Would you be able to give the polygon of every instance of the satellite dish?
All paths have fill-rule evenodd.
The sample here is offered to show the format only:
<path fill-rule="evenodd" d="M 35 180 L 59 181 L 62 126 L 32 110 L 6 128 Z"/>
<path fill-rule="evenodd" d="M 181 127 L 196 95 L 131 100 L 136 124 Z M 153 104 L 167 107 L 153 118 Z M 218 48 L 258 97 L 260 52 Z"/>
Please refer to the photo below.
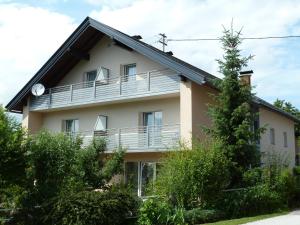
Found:
<path fill-rule="evenodd" d="M 39 83 L 38 83 L 34 85 L 33 84 L 31 91 L 34 96 L 40 96 L 45 92 L 45 88 L 44 85 L 43 85 Z"/>

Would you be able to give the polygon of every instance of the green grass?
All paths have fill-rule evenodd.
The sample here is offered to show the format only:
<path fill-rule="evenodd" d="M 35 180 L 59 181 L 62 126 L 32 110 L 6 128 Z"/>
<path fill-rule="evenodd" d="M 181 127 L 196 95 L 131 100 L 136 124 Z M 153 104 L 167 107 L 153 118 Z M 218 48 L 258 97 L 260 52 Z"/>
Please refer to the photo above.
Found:
<path fill-rule="evenodd" d="M 269 218 L 277 216 L 284 215 L 288 213 L 288 211 L 285 211 L 276 213 L 261 215 L 252 217 L 248 217 L 237 219 L 228 220 L 220 221 L 213 223 L 209 223 L 203 225 L 238 225 L 250 222 L 254 222 L 255 221 Z"/>

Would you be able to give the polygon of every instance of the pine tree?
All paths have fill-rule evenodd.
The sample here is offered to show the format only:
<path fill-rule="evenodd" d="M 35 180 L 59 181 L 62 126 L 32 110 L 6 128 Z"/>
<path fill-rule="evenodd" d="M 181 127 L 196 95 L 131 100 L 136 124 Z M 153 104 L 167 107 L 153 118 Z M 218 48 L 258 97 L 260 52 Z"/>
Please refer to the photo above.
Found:
<path fill-rule="evenodd" d="M 224 52 L 223 59 L 218 61 L 220 71 L 224 76 L 223 80 L 219 80 L 216 84 L 220 91 L 218 95 L 214 96 L 217 104 L 210 106 L 210 114 L 213 124 L 212 128 L 209 130 L 213 137 L 221 140 L 223 144 L 223 150 L 225 154 L 230 160 L 232 162 L 231 167 L 232 186 L 238 185 L 243 172 L 249 168 L 259 164 L 259 156 L 256 143 L 262 131 L 261 129 L 254 130 L 253 126 L 256 115 L 255 111 L 252 105 L 252 100 L 253 96 L 250 85 L 244 84 L 240 82 L 239 75 L 242 68 L 247 66 L 248 61 L 252 58 L 252 56 L 244 57 L 241 56 L 241 52 L 238 47 L 241 43 L 241 32 L 234 32 L 232 28 L 229 30 L 224 28 L 224 33 L 221 41 Z"/>

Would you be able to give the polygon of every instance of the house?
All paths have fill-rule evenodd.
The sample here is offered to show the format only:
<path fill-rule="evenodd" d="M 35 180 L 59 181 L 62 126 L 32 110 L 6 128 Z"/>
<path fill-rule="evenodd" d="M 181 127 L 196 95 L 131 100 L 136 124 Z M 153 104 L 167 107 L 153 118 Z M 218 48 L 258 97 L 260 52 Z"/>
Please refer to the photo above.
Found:
<path fill-rule="evenodd" d="M 87 17 L 64 43 L 8 104 L 6 108 L 12 112 L 23 113 L 23 126 L 27 128 L 29 133 L 33 134 L 42 129 L 47 129 L 53 132 L 65 132 L 71 135 L 81 134 L 86 145 L 94 136 L 107 138 L 107 153 L 121 145 L 127 149 L 125 160 L 125 181 L 133 184 L 140 196 L 145 195 L 145 188 L 147 183 L 155 178 L 159 165 L 158 161 L 166 151 L 177 145 L 179 140 L 189 143 L 192 137 L 204 138 L 200 126 L 209 126 L 210 122 L 207 112 L 207 103 L 214 103 L 210 94 L 218 92 L 211 82 L 214 76 L 175 57 L 171 54 L 163 52 L 141 41 L 141 36 L 130 36 Z M 267 126 L 267 130 L 262 136 L 259 144 L 262 151 L 278 151 L 287 155 L 291 166 L 295 165 L 295 147 L 294 124 L 297 119 L 291 115 L 256 97 L 254 102 L 259 114 L 259 119 L 254 126 Z M 41 96 L 34 96 L 31 92 L 33 84 L 42 83 L 47 88 Z M 250 83 L 251 71 L 242 73 L 241 80 Z"/>

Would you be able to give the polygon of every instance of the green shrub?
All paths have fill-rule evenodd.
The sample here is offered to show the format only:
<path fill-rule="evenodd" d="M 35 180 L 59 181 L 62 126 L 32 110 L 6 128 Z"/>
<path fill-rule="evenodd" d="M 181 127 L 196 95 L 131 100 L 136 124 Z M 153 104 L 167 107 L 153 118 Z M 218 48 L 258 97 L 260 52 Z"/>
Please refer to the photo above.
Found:
<path fill-rule="evenodd" d="M 209 142 L 204 144 L 196 143 L 193 145 L 193 149 L 188 149 L 182 148 L 169 154 L 164 160 L 158 176 L 155 189 L 155 193 L 161 196 L 166 196 L 170 203 L 176 207 L 182 207 L 186 209 L 189 209 L 197 207 L 204 207 L 209 204 L 212 204 L 218 197 L 223 189 L 227 186 L 229 178 L 228 165 L 228 161 L 222 153 L 220 144 L 217 142 Z"/>
<path fill-rule="evenodd" d="M 135 197 L 126 189 L 120 187 L 116 187 L 102 192 L 94 191 L 83 191 L 60 199 L 52 206 L 53 208 L 49 215 L 44 219 L 47 223 L 59 225 L 69 225 L 73 224 L 84 225 L 113 225 L 122 224 L 126 219 L 126 217 L 131 216 L 136 213 L 139 203 L 136 197 Z"/>
<path fill-rule="evenodd" d="M 184 214 L 183 209 L 179 208 L 172 208 L 166 200 L 160 197 L 151 197 L 143 202 L 143 203 L 139 210 L 139 215 L 138 224 L 141 225 L 173 225 L 182 225 L 186 224 L 184 221 Z"/>
<path fill-rule="evenodd" d="M 280 195 L 276 191 L 272 191 L 267 185 L 261 184 L 263 185 L 258 185 L 253 187 L 225 192 L 222 200 L 219 205 L 220 210 L 222 210 L 226 213 L 227 217 L 233 218 L 247 216 L 252 216 L 264 213 L 268 213 L 273 212 L 283 207 L 282 204 L 282 199 Z"/>
<path fill-rule="evenodd" d="M 207 210 L 200 208 L 196 208 L 191 210 L 185 211 L 184 215 L 185 221 L 189 224 L 200 224 L 204 223 L 213 222 L 221 219 L 225 216 L 224 215 L 221 211 L 215 210 Z"/>
<path fill-rule="evenodd" d="M 300 166 L 295 166 L 293 169 L 294 175 L 296 175 L 300 176 Z"/>

